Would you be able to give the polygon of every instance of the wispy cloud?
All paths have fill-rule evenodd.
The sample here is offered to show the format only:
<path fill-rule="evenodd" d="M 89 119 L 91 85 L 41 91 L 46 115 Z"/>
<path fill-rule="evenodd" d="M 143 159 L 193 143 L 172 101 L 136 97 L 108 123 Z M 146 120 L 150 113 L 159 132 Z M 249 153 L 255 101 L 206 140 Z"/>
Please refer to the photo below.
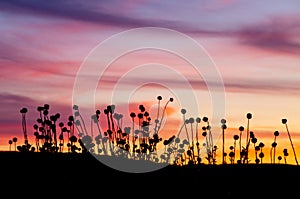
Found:
<path fill-rule="evenodd" d="M 248 93 L 267 94 L 271 95 L 275 95 L 280 94 L 280 95 L 284 94 L 291 95 L 298 95 L 300 94 L 299 90 L 299 86 L 298 86 L 300 82 L 294 81 L 285 80 L 280 82 L 259 81 L 248 80 L 242 80 L 238 81 L 233 81 L 225 82 L 225 88 L 226 92 Z"/>
<path fill-rule="evenodd" d="M 25 30 L 26 26 L 20 26 L 24 29 L 18 33 L 12 30 L 5 30 L 0 49 L 2 58 L 15 61 L 24 61 L 28 60 L 28 54 L 35 60 L 39 57 L 46 58 L 59 59 L 56 52 L 60 52 L 67 56 L 68 49 L 77 47 L 73 43 L 81 36 L 77 34 L 77 30 L 83 31 L 86 27 L 81 25 L 91 23 L 96 26 L 83 33 L 87 34 L 98 26 L 103 26 L 107 25 L 111 28 L 129 28 L 151 26 L 155 26 L 169 28 L 200 37 L 208 37 L 231 38 L 241 45 L 250 46 L 273 52 L 299 53 L 300 44 L 297 40 L 297 35 L 299 35 L 299 29 L 300 19 L 299 15 L 280 12 L 278 4 L 274 9 L 274 13 L 267 15 L 263 12 L 270 13 L 273 8 L 269 10 L 259 10 L 260 14 L 251 20 L 250 14 L 255 8 L 256 4 L 250 4 L 246 15 L 242 17 L 236 17 L 234 21 L 230 13 L 235 11 L 239 13 L 238 9 L 244 9 L 239 1 L 225 0 L 212 1 L 211 5 L 217 6 L 221 16 L 223 16 L 224 24 L 228 24 L 237 21 L 232 25 L 219 25 L 218 13 L 211 14 L 203 20 L 201 16 L 207 14 L 204 8 L 207 2 L 192 2 L 185 7 L 191 12 L 181 11 L 179 16 L 172 14 L 173 18 L 163 15 L 167 11 L 174 13 L 180 4 L 176 5 L 165 3 L 151 2 L 130 2 L 128 5 L 123 2 L 115 1 L 93 1 L 89 2 L 73 1 L 60 1 L 42 2 L 35 0 L 24 1 L 20 0 L 15 0 L 9 1 L 5 0 L 0 3 L 3 13 L 10 13 L 14 15 L 25 15 L 25 17 L 18 20 L 26 20 L 26 16 L 34 17 L 41 20 L 46 26 L 42 27 L 34 26 L 30 22 L 24 23 L 33 30 L 31 31 Z M 18 43 L 18 48 L 5 41 L 12 32 L 16 38 L 10 38 L 10 42 Z M 71 20 L 77 22 L 76 27 L 71 27 L 72 31 L 68 31 L 68 25 Z M 87 46 L 87 40 L 84 40 L 85 44 L 81 46 L 87 50 L 86 46 L 92 48 L 97 43 Z M 65 29 L 55 28 L 64 23 Z M 140 8 L 140 12 L 133 11 L 136 7 Z M 128 12 L 125 13 L 121 10 L 127 8 Z M 38 39 L 37 35 L 41 35 L 43 39 Z M 156 8 L 155 12 L 149 8 Z M 64 37 L 65 34 L 68 34 L 68 38 Z M 76 56 L 83 56 L 77 53 Z M 50 35 L 50 37 L 45 37 L 45 35 Z M 89 52 L 84 51 L 85 55 Z M 240 5 L 236 7 L 232 5 Z M 57 35 L 58 32 L 62 36 Z M 64 45 L 60 45 L 63 41 Z"/>
<path fill-rule="evenodd" d="M 155 89 L 162 88 L 158 85 L 166 85 L 170 88 L 185 89 L 189 89 L 202 90 L 206 91 L 209 89 L 208 84 L 212 88 L 220 89 L 224 87 L 225 92 L 246 93 L 274 94 L 278 93 L 282 94 L 285 93 L 291 95 L 300 95 L 300 90 L 299 88 L 300 82 L 296 80 L 280 80 L 276 81 L 260 80 L 253 80 L 249 77 L 248 79 L 244 79 L 232 78 L 224 80 L 223 84 L 220 82 L 216 82 L 212 79 L 213 80 L 206 81 L 202 79 L 194 80 L 196 79 L 182 80 L 175 79 L 169 78 L 164 79 L 158 78 L 140 77 L 136 77 L 133 79 L 127 79 L 118 84 L 118 77 L 113 76 L 110 78 L 109 76 L 105 76 L 101 82 L 101 88 L 108 89 L 113 89 L 117 84 L 119 88 L 125 89 L 129 87 L 127 86 L 141 85 L 147 82 Z M 153 83 L 157 82 L 157 84 Z"/>
<path fill-rule="evenodd" d="M 253 25 L 249 25 L 241 28 L 237 34 L 238 38 L 243 45 L 247 45 L 270 51 L 284 53 L 295 53 L 300 54 L 300 43 L 298 39 L 298 36 L 300 32 L 298 28 L 300 24 L 300 16 L 290 17 L 283 16 L 279 17 L 269 18 L 266 22 L 257 23 Z"/>
<path fill-rule="evenodd" d="M 106 8 L 105 4 L 110 2 L 109 1 L 103 2 L 99 2 L 95 1 L 86 3 L 81 1 L 60 1 L 42 2 L 35 0 L 24 1 L 20 0 L 13 0 L 11 1 L 1 1 L 0 5 L 1 5 L 5 12 L 28 14 L 28 15 L 49 17 L 56 18 L 62 18 L 87 22 L 117 26 L 118 27 L 126 27 L 155 26 L 159 25 L 168 24 L 163 20 L 155 21 L 151 20 L 141 19 L 134 17 L 118 15 L 114 14 L 110 14 L 110 10 Z M 110 6 L 114 7 L 119 5 L 118 4 Z"/>
<path fill-rule="evenodd" d="M 29 124 L 32 124 L 36 119 L 38 117 L 37 106 L 42 106 L 47 103 L 48 103 L 46 100 L 44 101 L 40 99 L 34 99 L 29 97 L 11 93 L 5 92 L 0 93 L 1 108 L 0 113 L 0 124 L 3 125 L 20 125 L 21 117 L 20 113 L 20 109 L 24 107 L 28 109 L 28 120 Z M 53 113 L 60 112 L 66 116 L 67 114 L 66 119 L 68 115 L 72 114 L 72 109 L 71 105 L 67 105 L 62 102 L 58 102 L 54 103 L 53 100 L 50 105 L 51 109 L 50 108 L 51 112 L 54 111 Z"/>

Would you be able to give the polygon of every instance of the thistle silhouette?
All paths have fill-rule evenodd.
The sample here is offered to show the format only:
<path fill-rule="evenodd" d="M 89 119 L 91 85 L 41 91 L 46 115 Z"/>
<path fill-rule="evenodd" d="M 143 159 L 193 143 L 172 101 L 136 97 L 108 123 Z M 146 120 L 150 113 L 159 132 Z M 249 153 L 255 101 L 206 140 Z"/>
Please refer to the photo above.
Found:
<path fill-rule="evenodd" d="M 11 146 L 13 142 L 14 141 L 10 140 L 8 141 L 9 147 L 9 151 L 11 151 Z"/>
<path fill-rule="evenodd" d="M 247 119 L 247 131 L 246 142 L 246 146 L 244 151 L 245 151 L 243 163 L 248 163 L 249 161 L 248 155 L 249 153 L 250 136 L 250 132 L 249 127 L 250 119 L 252 119 L 252 115 L 251 113 L 247 113 L 246 115 Z"/>
<path fill-rule="evenodd" d="M 274 140 L 271 146 L 272 146 L 270 152 L 270 156 L 271 160 L 270 162 L 274 164 L 275 164 L 276 150 L 276 148 L 277 144 L 276 139 L 279 135 L 279 133 L 280 132 L 276 131 L 272 134 L 274 134 Z"/>
<path fill-rule="evenodd" d="M 22 116 L 22 127 L 24 139 L 24 144 L 20 146 L 19 146 L 16 148 L 20 151 L 24 151 L 25 152 L 30 150 L 34 151 L 36 149 L 30 145 L 32 144 L 29 144 L 28 139 L 27 131 L 26 118 L 26 113 L 28 112 L 27 107 L 26 109 L 25 107 L 21 109 L 20 112 Z"/>
<path fill-rule="evenodd" d="M 230 149 L 231 151 L 229 155 L 231 163 L 234 163 L 235 161 L 236 148 L 236 144 L 237 140 L 240 140 L 240 136 L 238 135 L 234 135 L 233 137 L 234 141 L 234 145 L 229 147 L 231 148 Z M 241 146 L 240 144 L 240 148 L 241 150 Z M 239 162 L 241 159 L 240 157 Z"/>
<path fill-rule="evenodd" d="M 132 112 L 128 115 L 131 120 L 127 126 L 123 127 L 123 114 L 116 112 L 116 106 L 112 104 L 105 106 L 102 112 L 97 108 L 90 118 L 90 131 L 89 131 L 77 105 L 73 105 L 73 115 L 69 116 L 66 122 L 60 121 L 61 117 L 60 113 L 50 114 L 50 104 L 46 104 L 37 107 L 38 115 L 36 122 L 33 126 L 33 134 L 35 137 L 35 148 L 28 141 L 26 118 L 27 108 L 21 108 L 20 112 L 22 116 L 22 127 L 24 139 L 24 144 L 20 146 L 16 145 L 17 141 L 17 137 L 12 138 L 8 142 L 10 152 L 14 143 L 14 150 L 22 152 L 33 151 L 46 153 L 91 153 L 97 155 L 120 157 L 135 160 L 141 160 L 152 161 L 156 163 L 170 163 L 176 165 L 199 165 L 203 162 L 201 155 L 204 155 L 208 164 L 217 164 L 217 154 L 218 146 L 214 144 L 212 128 L 208 117 L 186 117 L 187 110 L 183 108 L 179 109 L 182 116 L 182 123 L 177 135 L 173 135 L 165 139 L 160 135 L 164 135 L 162 127 L 167 111 L 167 107 L 170 102 L 173 102 L 173 98 L 169 98 L 162 108 L 161 105 L 163 98 L 157 95 L 157 110 L 156 119 L 152 122 L 151 117 L 145 106 L 140 104 L 137 112 Z M 249 122 L 252 118 L 252 113 L 246 113 L 247 127 L 244 146 L 242 137 L 245 130 L 244 126 L 238 126 L 239 133 L 233 136 L 233 145 L 229 147 L 229 151 L 228 156 L 225 149 L 225 132 L 227 128 L 227 121 L 223 117 L 220 121 L 221 125 L 222 139 L 221 164 L 226 164 L 227 158 L 231 164 L 247 164 L 251 161 L 248 154 L 253 150 L 256 164 L 263 164 L 263 159 L 265 155 L 263 150 L 265 146 L 263 142 L 258 143 L 258 139 L 250 128 Z M 278 156 L 276 161 L 276 155 L 278 131 L 274 131 L 274 139 L 270 149 L 270 163 L 274 164 L 283 159 L 286 165 L 288 153 L 286 147 L 283 151 L 283 156 Z M 296 164 L 298 165 L 296 154 L 287 124 L 287 119 L 282 119 L 282 123 L 285 125 L 294 154 Z M 163 150 L 162 154 L 158 154 L 159 143 L 162 141 Z M 104 117 L 104 123 L 107 129 L 103 129 L 100 117 Z M 181 133 L 185 133 L 185 138 L 180 137 Z M 203 127 L 198 129 L 201 122 Z M 203 140 L 198 136 L 202 135 Z M 239 151 L 239 158 L 236 158 L 238 154 Z"/>
<path fill-rule="evenodd" d="M 287 164 L 287 158 L 289 154 L 287 148 L 284 148 L 283 150 L 284 160 L 285 164 Z"/>
<path fill-rule="evenodd" d="M 202 118 L 198 117 L 196 119 L 196 125 L 195 130 L 196 128 L 195 132 L 196 130 L 196 141 L 197 157 L 197 162 L 200 163 L 201 161 L 200 152 L 200 148 L 199 144 L 200 146 L 199 139 L 199 132 L 198 128 L 200 121 L 201 123 L 201 119 Z"/>
<path fill-rule="evenodd" d="M 17 149 L 17 144 L 16 146 L 18 139 L 17 137 L 13 137 L 12 140 L 14 144 L 14 151 L 18 150 Z"/>
<path fill-rule="evenodd" d="M 241 126 L 239 128 L 240 133 L 239 136 L 239 163 L 241 163 L 243 158 L 243 154 L 244 154 L 242 150 L 242 134 L 244 130 L 244 128 L 245 127 Z"/>
<path fill-rule="evenodd" d="M 226 120 L 225 119 L 221 119 L 222 136 L 222 164 L 225 164 L 225 147 L 224 149 L 225 145 L 225 129 L 227 128 L 226 124 Z"/>
<path fill-rule="evenodd" d="M 263 142 L 260 142 L 259 145 L 260 152 L 259 155 L 261 165 L 263 162 L 264 155 L 263 151 L 263 147 L 265 146 Z"/>
<path fill-rule="evenodd" d="M 292 142 L 291 136 L 289 131 L 287 123 L 287 119 L 282 119 L 282 124 L 284 124 L 286 128 L 286 132 L 287 131 L 291 146 L 293 151 L 296 164 L 298 165 L 297 157 L 296 154 L 293 143 Z"/>

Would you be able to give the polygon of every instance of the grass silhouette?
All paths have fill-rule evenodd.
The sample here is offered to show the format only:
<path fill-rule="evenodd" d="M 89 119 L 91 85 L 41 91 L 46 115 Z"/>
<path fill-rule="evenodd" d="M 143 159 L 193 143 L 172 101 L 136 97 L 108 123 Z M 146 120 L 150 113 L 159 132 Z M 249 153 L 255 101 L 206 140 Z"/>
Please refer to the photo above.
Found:
<path fill-rule="evenodd" d="M 38 116 L 33 128 L 36 143 L 31 144 L 28 140 L 26 120 L 27 107 L 20 109 L 24 139 L 24 144 L 17 145 L 17 136 L 9 140 L 9 151 L 0 153 L 0 158 L 2 162 L 2 168 L 6 171 L 14 171 L 13 175 L 6 181 L 13 183 L 13 179 L 21 178 L 26 179 L 22 186 L 36 185 L 35 190 L 50 187 L 65 180 L 65 188 L 72 190 L 80 184 L 80 190 L 97 189 L 100 185 L 117 195 L 128 192 L 128 189 L 115 193 L 124 186 L 129 186 L 125 182 L 133 181 L 134 189 L 150 191 L 151 187 L 165 186 L 171 184 L 191 193 L 195 190 L 200 189 L 199 196 L 231 198 L 235 196 L 256 195 L 268 197 L 275 196 L 287 196 L 295 194 L 297 189 L 292 189 L 295 185 L 291 179 L 297 180 L 300 176 L 300 169 L 297 162 L 296 153 L 292 143 L 292 139 L 286 126 L 297 165 L 289 164 L 287 158 L 289 154 L 287 148 L 283 148 L 282 155 L 276 153 L 278 132 L 274 130 L 274 138 L 270 152 L 270 163 L 264 161 L 265 156 L 264 151 L 265 145 L 250 129 L 249 121 L 253 118 L 251 113 L 246 113 L 247 123 L 245 142 L 244 146 L 242 136 L 245 130 L 243 126 L 238 127 L 239 134 L 234 135 L 231 140 L 225 140 L 227 126 L 225 117 L 220 122 L 220 129 L 222 133 L 221 152 L 222 156 L 219 164 L 216 158 L 219 147 L 214 144 L 212 127 L 208 117 L 194 117 L 186 118 L 186 110 L 181 108 L 182 123 L 177 134 L 164 138 L 160 132 L 168 104 L 174 101 L 170 97 L 162 108 L 161 114 L 157 114 L 153 122 L 146 107 L 140 103 L 137 112 L 131 112 L 128 116 L 131 120 L 131 124 L 124 126 L 123 121 L 124 115 L 116 112 L 116 105 L 107 105 L 101 112 L 98 108 L 90 117 L 90 129 L 86 124 L 77 105 L 73 106 L 73 115 L 69 116 L 67 122 L 60 121 L 60 113 L 51 114 L 49 103 L 37 107 Z M 106 166 L 95 159 L 94 155 L 103 156 L 109 158 L 122 158 L 131 161 L 148 161 L 154 164 L 167 163 L 166 167 L 149 173 L 133 175 L 129 173 L 120 172 Z M 281 183 L 281 188 L 290 190 L 281 193 L 258 188 L 263 186 L 267 183 L 271 184 L 276 182 Z M 103 129 L 100 119 L 103 115 L 108 129 Z M 103 179 L 109 179 L 119 184 L 105 184 Z M 158 106 L 161 106 L 163 97 L 157 96 Z M 254 160 L 249 160 L 249 151 L 254 153 Z M 87 183 L 93 179 L 99 179 L 96 184 Z M 225 143 L 233 143 L 226 151 Z M 286 125 L 287 120 L 283 118 L 282 123 Z M 204 142 L 201 145 L 201 134 Z M 164 146 L 159 151 L 159 145 Z M 15 151 L 11 148 L 14 143 Z M 46 180 L 45 176 L 52 176 Z M 41 182 L 36 184 L 37 178 Z M 29 171 L 24 173 L 18 170 Z M 23 165 L 21 170 L 18 165 Z M 28 176 L 33 176 L 34 181 Z"/>
<path fill-rule="evenodd" d="M 145 106 L 140 104 L 137 112 L 132 112 L 127 116 L 131 118 L 131 125 L 123 126 L 124 115 L 116 112 L 116 106 L 112 104 L 105 107 L 102 112 L 98 109 L 91 115 L 90 122 L 90 128 L 88 128 L 78 106 L 73 104 L 73 115 L 70 115 L 65 123 L 63 121 L 57 122 L 60 118 L 60 113 L 50 114 L 50 105 L 46 104 L 37 107 L 38 117 L 33 127 L 35 139 L 35 143 L 31 145 L 28 141 L 26 119 L 27 107 L 20 108 L 22 119 L 22 126 L 24 138 L 24 144 L 17 146 L 17 137 L 9 141 L 9 151 L 12 151 L 11 146 L 14 142 L 15 151 L 23 152 L 74 153 L 89 153 L 106 156 L 120 157 L 135 160 L 144 160 L 159 163 L 166 163 L 180 166 L 193 164 L 195 165 L 204 164 L 227 164 L 227 160 L 232 164 L 249 164 L 249 152 L 253 151 L 255 155 L 252 161 L 257 164 L 262 164 L 265 156 L 263 150 L 264 146 L 263 142 L 258 143 L 258 139 L 250 129 L 250 121 L 252 118 L 252 113 L 246 113 L 247 122 L 245 142 L 243 146 L 243 134 L 245 130 L 244 126 L 238 127 L 239 135 L 233 135 L 233 145 L 229 147 L 228 154 L 225 148 L 225 132 L 227 128 L 226 119 L 222 118 L 220 122 L 220 128 L 222 132 L 221 153 L 221 161 L 217 163 L 217 150 L 220 148 L 214 144 L 212 128 L 208 117 L 186 118 L 186 109 L 181 108 L 182 120 L 182 124 L 177 134 L 167 138 L 163 138 L 160 132 L 168 104 L 174 101 L 170 97 L 162 108 L 161 104 L 163 100 L 162 96 L 157 96 L 157 111 L 153 129 L 151 129 L 153 122 L 149 113 Z M 279 131 L 274 131 L 274 139 L 270 151 L 270 163 L 274 164 L 283 158 L 279 154 L 276 158 L 276 150 L 277 144 L 276 139 L 279 135 Z M 298 165 L 296 154 L 289 131 L 287 127 L 287 119 L 282 119 L 282 123 L 285 125 L 294 154 L 296 164 Z M 103 128 L 100 120 L 101 114 L 106 120 L 107 129 Z M 162 143 L 164 149 L 162 153 L 158 154 L 158 145 Z M 287 164 L 287 149 L 283 151 L 284 159 L 284 163 Z M 203 144 L 200 143 L 199 130 L 202 129 Z M 198 127 L 202 124 L 202 128 Z M 160 108 L 162 111 L 160 115 Z"/>

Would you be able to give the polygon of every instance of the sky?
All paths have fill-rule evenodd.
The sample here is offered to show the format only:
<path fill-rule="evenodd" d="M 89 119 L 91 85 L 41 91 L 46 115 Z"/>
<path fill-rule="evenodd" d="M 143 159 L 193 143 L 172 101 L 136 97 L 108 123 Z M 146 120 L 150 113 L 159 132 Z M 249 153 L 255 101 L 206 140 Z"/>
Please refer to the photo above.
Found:
<path fill-rule="evenodd" d="M 220 119 L 225 118 L 227 122 L 226 137 L 227 149 L 233 142 L 233 135 L 238 134 L 238 127 L 247 125 L 246 113 L 252 113 L 253 117 L 250 122 L 250 128 L 255 134 L 269 148 L 274 139 L 274 131 L 281 132 L 277 140 L 280 153 L 284 147 L 290 151 L 289 162 L 294 164 L 291 146 L 286 127 L 281 123 L 281 119 L 286 118 L 296 151 L 300 154 L 300 128 L 298 115 L 300 111 L 299 99 L 300 93 L 300 15 L 299 10 L 300 2 L 295 0 L 277 1 L 269 0 L 257 1 L 233 0 L 163 1 L 134 0 L 122 1 L 115 0 L 105 1 L 74 1 L 1 0 L 0 5 L 0 64 L 1 68 L 0 79 L 0 150 L 8 150 L 8 140 L 18 136 L 18 144 L 23 142 L 20 108 L 28 107 L 27 124 L 29 140 L 33 142 L 33 126 L 38 115 L 36 108 L 44 104 L 50 104 L 51 113 L 61 113 L 60 121 L 65 121 L 72 113 L 72 104 L 81 102 L 80 108 L 86 112 L 85 118 L 89 119 L 90 110 L 94 108 L 102 110 L 107 105 L 112 103 L 116 105 L 116 110 L 125 115 L 130 123 L 129 112 L 138 111 L 138 105 L 143 103 L 155 118 L 157 107 L 157 96 L 162 96 L 162 105 L 172 96 L 175 102 L 169 103 L 164 129 L 166 137 L 177 133 L 182 121 L 181 108 L 187 109 L 186 117 L 207 117 L 211 119 L 216 143 L 220 142 Z M 139 40 L 145 41 L 149 40 L 157 45 L 156 49 L 146 48 L 129 52 L 113 60 L 108 59 L 114 53 L 128 48 Z M 205 67 L 197 66 L 169 51 L 171 49 L 181 49 L 192 59 L 204 60 Z M 203 49 L 199 51 L 191 51 L 190 45 L 184 42 L 180 43 L 182 37 L 195 42 Z M 101 69 L 101 64 L 109 61 L 109 66 Z M 93 93 L 95 102 L 85 97 Z M 167 49 L 158 49 L 160 45 L 167 45 Z M 156 31 L 146 34 L 149 27 Z M 124 37 L 131 31 L 130 40 Z"/>

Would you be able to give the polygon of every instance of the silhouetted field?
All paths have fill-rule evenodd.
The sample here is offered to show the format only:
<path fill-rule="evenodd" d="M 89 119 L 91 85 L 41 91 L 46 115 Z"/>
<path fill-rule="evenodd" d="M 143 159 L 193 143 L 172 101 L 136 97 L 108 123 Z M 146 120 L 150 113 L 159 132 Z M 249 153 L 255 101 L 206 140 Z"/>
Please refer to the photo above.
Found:
<path fill-rule="evenodd" d="M 176 197 L 191 198 L 262 198 L 279 197 L 288 198 L 300 196 L 300 187 L 297 182 L 300 178 L 300 169 L 297 159 L 297 155 L 288 128 L 287 119 L 283 118 L 281 122 L 286 128 L 296 165 L 287 162 L 286 157 L 290 154 L 285 147 L 282 152 L 276 152 L 277 144 L 280 133 L 274 130 L 274 140 L 269 151 L 248 125 L 252 117 L 251 113 L 246 113 L 247 125 L 238 127 L 239 133 L 234 135 L 231 140 L 226 140 L 232 143 L 229 149 L 225 147 L 226 119 L 220 119 L 222 138 L 221 146 L 216 146 L 213 137 L 209 117 L 191 117 L 186 120 L 186 109 L 179 110 L 183 116 L 181 128 L 175 135 L 166 138 L 161 136 L 161 126 L 168 103 L 172 102 L 173 98 L 168 99 L 159 115 L 162 97 L 157 96 L 158 109 L 156 117 L 152 119 L 146 109 L 142 104 L 138 106 L 138 111 L 129 113 L 131 123 L 123 126 L 123 114 L 115 112 L 115 105 L 108 105 L 103 110 L 103 114 L 98 108 L 90 119 L 90 129 L 86 124 L 77 105 L 73 105 L 74 115 L 69 116 L 67 122 L 59 121 L 60 113 L 49 113 L 50 107 L 48 103 L 37 107 L 38 115 L 36 122 L 30 129 L 35 137 L 35 143 L 29 143 L 26 119 L 27 108 L 21 108 L 24 143 L 18 143 L 18 138 L 14 137 L 8 141 L 9 145 L 9 151 L 0 152 L 1 178 L 1 194 L 21 194 L 21 197 L 77 197 L 81 194 L 83 198 L 105 198 L 109 197 L 118 198 L 169 198 Z M 101 129 L 100 114 L 104 117 L 107 124 L 107 129 Z M 222 150 L 221 154 L 222 158 L 221 162 L 215 161 L 218 149 Z M 250 160 L 248 154 L 252 149 L 255 153 L 255 160 Z M 270 163 L 264 160 L 266 152 L 270 152 Z M 158 150 L 158 144 L 162 144 L 164 151 Z M 108 165 L 113 162 L 114 168 Z"/>
<path fill-rule="evenodd" d="M 173 197 L 177 196 L 202 198 L 207 197 L 215 198 L 219 197 L 226 198 L 247 198 L 276 197 L 283 196 L 288 198 L 300 195 L 299 189 L 300 167 L 296 165 L 282 164 L 231 164 L 211 165 L 205 164 L 180 166 L 174 165 L 169 165 L 155 171 L 143 173 L 132 173 L 120 171 L 106 166 L 89 153 L 43 153 L 29 152 L 25 153 L 15 152 L 0 152 L 1 176 L 1 180 L 2 184 L 1 189 L 3 194 L 7 191 L 11 193 L 11 189 L 17 190 L 21 189 L 26 191 L 21 193 L 28 196 L 40 193 L 54 197 L 56 193 L 62 196 L 94 195 L 98 198 L 111 197 L 117 198 L 124 197 L 150 197 L 154 198 L 163 197 Z"/>

